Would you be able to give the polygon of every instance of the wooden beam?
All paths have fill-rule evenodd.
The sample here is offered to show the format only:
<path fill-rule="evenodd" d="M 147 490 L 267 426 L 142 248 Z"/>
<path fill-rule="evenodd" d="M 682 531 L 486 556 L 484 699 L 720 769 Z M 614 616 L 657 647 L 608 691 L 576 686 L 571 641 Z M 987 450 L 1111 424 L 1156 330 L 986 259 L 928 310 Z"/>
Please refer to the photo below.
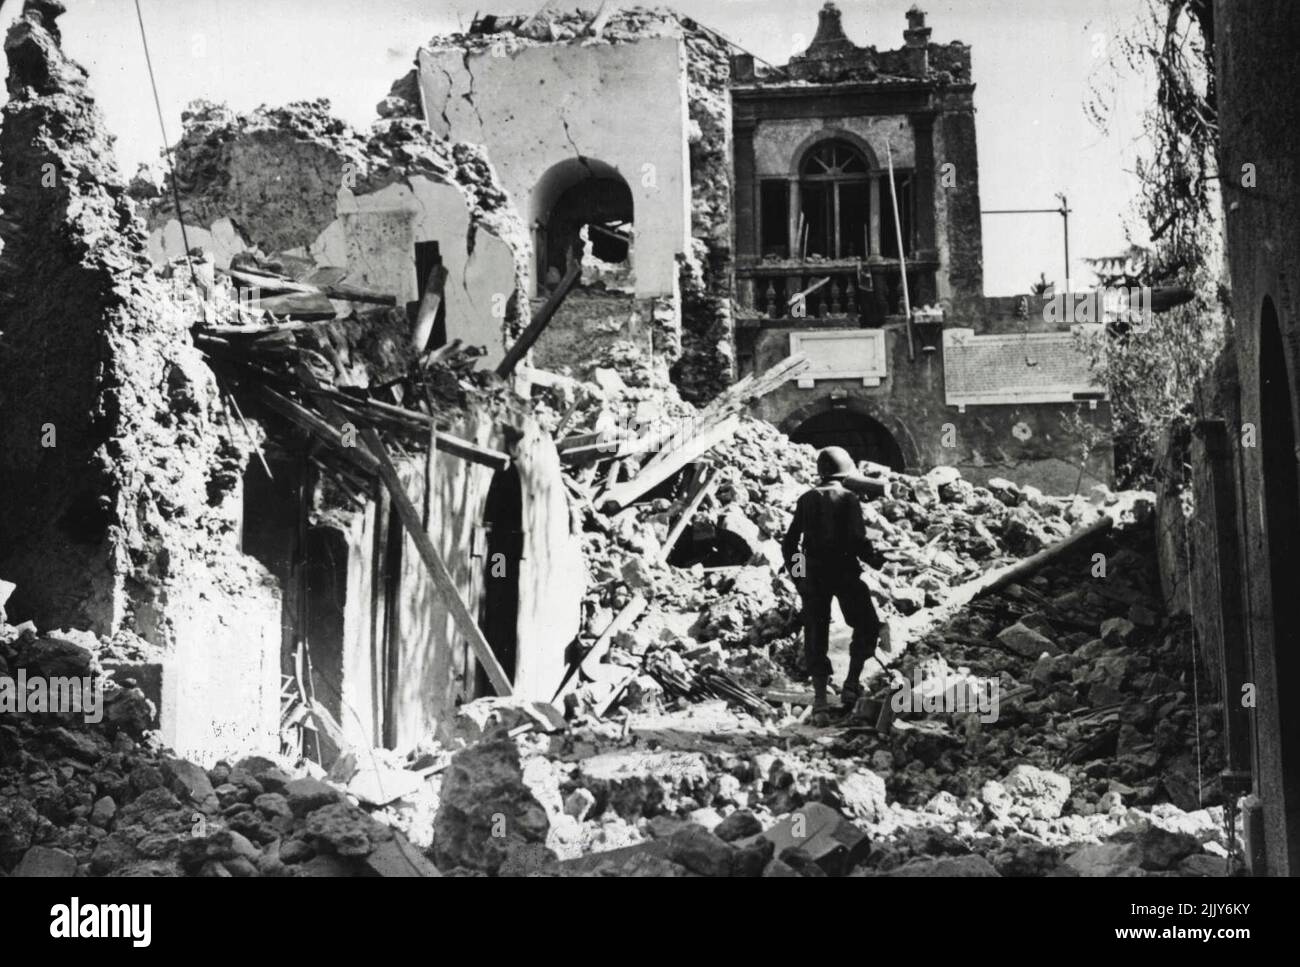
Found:
<path fill-rule="evenodd" d="M 359 409 L 370 407 L 381 413 L 407 422 L 416 428 L 432 427 L 438 450 L 496 470 L 505 470 L 512 464 L 510 455 L 502 451 L 476 444 L 436 428 L 435 419 L 427 414 L 377 400 L 353 396 L 319 384 L 309 388 L 313 393 Z"/>
<path fill-rule="evenodd" d="M 627 687 L 640 673 L 640 668 L 627 668 L 622 676 L 613 685 L 609 694 L 594 707 L 593 713 L 596 718 L 603 719 L 616 704 L 625 691 Z"/>
<path fill-rule="evenodd" d="M 509 697 L 512 693 L 512 687 L 508 677 L 462 599 L 451 575 L 423 525 L 420 515 L 407 495 L 395 468 L 381 439 L 375 429 L 367 427 L 361 430 L 362 437 L 378 465 L 378 476 L 389 492 L 400 519 L 411 535 L 419 553 L 458 629 L 467 639 L 498 695 Z"/>
<path fill-rule="evenodd" d="M 1078 548 L 1091 540 L 1107 533 L 1113 527 L 1113 519 L 1108 516 L 1102 516 L 1098 521 L 1079 530 L 1060 541 L 1029 557 L 996 573 L 988 582 L 980 587 L 973 597 L 980 597 L 1025 579 L 1067 552 Z"/>
<path fill-rule="evenodd" d="M 343 284 L 329 285 L 317 285 L 290 280 L 239 269 L 230 269 L 227 274 L 234 280 L 245 286 L 273 293 L 317 294 L 339 300 L 391 306 L 396 306 L 396 297 L 357 287 Z"/>
<path fill-rule="evenodd" d="M 292 400 L 261 384 L 253 383 L 251 387 L 257 396 L 273 410 L 291 422 L 316 435 L 330 445 L 333 450 L 346 457 L 371 475 L 379 472 L 378 464 L 364 448 L 348 445 L 344 440 L 341 432 L 324 420 Z"/>
<path fill-rule="evenodd" d="M 748 403 L 771 392 L 805 369 L 809 363 L 807 355 L 800 353 L 781 360 L 758 377 L 749 374 L 730 387 L 692 419 L 685 428 L 670 436 L 655 434 L 652 446 L 659 448 L 642 468 L 643 473 L 672 456 L 677 448 L 693 433 L 698 433 L 716 424 L 729 415 L 741 413 Z M 644 441 L 637 441 L 639 447 Z"/>
<path fill-rule="evenodd" d="M 660 556 L 660 561 L 666 561 L 673 547 L 706 497 L 712 492 L 717 482 L 717 474 L 712 466 L 701 467 L 699 476 L 695 483 L 690 497 L 680 516 L 671 529 L 665 539 Z"/>
<path fill-rule="evenodd" d="M 619 613 L 600 636 L 584 654 L 578 662 L 571 666 L 552 699 L 552 704 L 562 708 L 562 699 L 579 685 L 584 674 L 588 679 L 594 678 L 590 671 L 596 666 L 608 651 L 616 634 L 630 627 L 648 607 L 648 599 L 637 593 Z"/>
<path fill-rule="evenodd" d="M 646 466 L 636 477 L 608 488 L 597 502 L 598 507 L 606 513 L 617 512 L 670 477 L 687 464 L 730 437 L 739 426 L 739 416 L 732 414 L 713 426 L 686 439 L 667 456 Z"/>
<path fill-rule="evenodd" d="M 581 263 L 575 261 L 566 274 L 531 321 L 508 351 L 496 370 L 496 374 L 502 378 L 508 377 L 516 366 L 532 347 L 551 320 L 578 279 L 581 272 Z"/>

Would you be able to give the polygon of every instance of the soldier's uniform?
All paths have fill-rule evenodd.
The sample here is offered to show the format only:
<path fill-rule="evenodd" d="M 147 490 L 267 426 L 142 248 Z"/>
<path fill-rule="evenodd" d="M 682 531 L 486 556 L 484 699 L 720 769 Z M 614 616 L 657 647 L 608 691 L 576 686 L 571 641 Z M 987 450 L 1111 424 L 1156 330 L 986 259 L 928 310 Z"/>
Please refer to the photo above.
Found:
<path fill-rule="evenodd" d="M 881 624 L 867 588 L 860 578 L 861 564 L 870 563 L 875 553 L 866 535 L 858 495 L 845 488 L 840 480 L 856 470 L 846 451 L 834 446 L 818 453 L 818 468 L 824 482 L 801 495 L 782 545 L 785 564 L 795 580 L 803 604 L 806 666 L 815 686 L 815 708 L 826 707 L 826 684 L 833 670 L 827 654 L 831 600 L 837 600 L 845 620 L 853 630 L 850 651 L 850 668 L 841 697 L 850 705 L 859 692 L 858 680 L 867 659 L 874 653 Z"/>

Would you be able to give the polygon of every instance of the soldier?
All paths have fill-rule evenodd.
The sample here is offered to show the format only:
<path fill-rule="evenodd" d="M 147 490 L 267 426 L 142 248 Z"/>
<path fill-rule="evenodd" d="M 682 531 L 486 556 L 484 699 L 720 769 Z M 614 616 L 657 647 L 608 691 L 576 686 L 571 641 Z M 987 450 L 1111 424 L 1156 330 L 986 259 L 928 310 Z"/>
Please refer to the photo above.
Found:
<path fill-rule="evenodd" d="M 860 476 L 851 458 L 843 448 L 831 446 L 818 452 L 817 465 L 822 483 L 801 495 L 782 545 L 785 566 L 794 579 L 803 603 L 806 666 L 814 684 L 814 713 L 820 716 L 828 710 L 827 684 L 833 670 L 828 655 L 830 608 L 832 599 L 838 600 L 843 617 L 853 630 L 848 674 L 841 692 L 842 705 L 851 710 L 861 692 L 859 679 L 867 658 L 873 655 L 881 625 L 868 591 L 861 579 L 861 565 L 874 559 L 874 551 L 866 534 L 858 495 L 844 486 L 843 480 L 852 478 L 856 490 L 883 492 L 883 483 Z"/>

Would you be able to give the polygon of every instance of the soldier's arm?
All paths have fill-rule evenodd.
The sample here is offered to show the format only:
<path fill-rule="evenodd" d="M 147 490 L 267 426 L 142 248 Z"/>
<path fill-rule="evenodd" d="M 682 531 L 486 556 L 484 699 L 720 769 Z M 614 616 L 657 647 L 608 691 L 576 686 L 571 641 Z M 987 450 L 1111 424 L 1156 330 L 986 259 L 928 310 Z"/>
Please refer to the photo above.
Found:
<path fill-rule="evenodd" d="M 855 499 L 849 502 L 848 522 L 851 544 L 857 557 L 864 563 L 870 565 L 875 556 L 874 548 L 866 534 L 865 525 L 860 504 Z"/>
<path fill-rule="evenodd" d="M 803 529 L 802 517 L 805 501 L 802 496 L 797 503 L 788 528 L 782 542 L 782 548 L 783 558 L 786 569 L 790 570 L 795 556 L 798 552 Z"/>

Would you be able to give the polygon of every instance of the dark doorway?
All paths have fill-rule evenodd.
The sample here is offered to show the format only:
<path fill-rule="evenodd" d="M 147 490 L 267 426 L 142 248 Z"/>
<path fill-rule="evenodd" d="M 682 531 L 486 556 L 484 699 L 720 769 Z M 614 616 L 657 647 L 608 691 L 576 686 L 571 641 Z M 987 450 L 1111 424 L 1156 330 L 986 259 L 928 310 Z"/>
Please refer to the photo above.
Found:
<path fill-rule="evenodd" d="M 791 440 L 820 448 L 834 445 L 843 447 L 855 461 L 869 460 L 900 472 L 906 469 L 902 452 L 896 440 L 882 424 L 868 416 L 843 408 L 833 408 L 809 418 L 789 433 Z"/>
<path fill-rule="evenodd" d="M 1281 780 L 1286 813 L 1287 847 L 1292 875 L 1300 858 L 1300 748 L 1300 704 L 1291 699 L 1300 686 L 1300 594 L 1297 587 L 1296 548 L 1300 546 L 1300 479 L 1297 472 L 1296 438 L 1292 406 L 1293 402 L 1282 338 L 1274 303 L 1266 298 L 1262 311 L 1260 328 L 1261 436 L 1265 511 L 1273 619 L 1272 642 L 1280 733 L 1277 738 L 1282 772 Z"/>
<path fill-rule="evenodd" d="M 517 666 L 517 635 L 520 565 L 523 552 L 522 503 L 520 478 L 517 469 L 513 467 L 495 473 L 488 493 L 483 523 L 484 589 L 480 611 L 480 628 L 509 679 L 513 682 Z M 484 670 L 478 663 L 474 693 L 479 697 L 496 694 Z"/>

